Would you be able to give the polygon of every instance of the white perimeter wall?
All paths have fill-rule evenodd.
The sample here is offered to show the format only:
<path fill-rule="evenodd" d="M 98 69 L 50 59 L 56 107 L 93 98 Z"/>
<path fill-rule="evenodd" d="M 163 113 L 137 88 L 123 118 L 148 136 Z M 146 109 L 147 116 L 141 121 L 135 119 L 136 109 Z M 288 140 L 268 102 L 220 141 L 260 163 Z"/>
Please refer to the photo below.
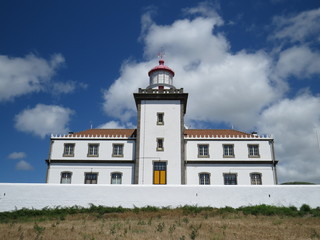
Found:
<path fill-rule="evenodd" d="M 70 207 L 75 205 L 87 207 L 91 204 L 109 206 L 120 206 L 128 208 L 148 206 L 167 207 L 176 207 L 186 205 L 209 206 L 218 208 L 228 206 L 235 207 L 264 204 L 279 206 L 294 206 L 299 207 L 303 204 L 307 204 L 313 208 L 320 206 L 320 186 L 214 186 L 178 186 L 174 185 L 168 186 L 138 185 L 124 185 L 120 186 L 104 185 L 71 185 L 49 184 L 20 184 L 0 183 L 0 211 L 11 211 L 16 209 L 27 208 L 41 209 L 45 207 Z"/>

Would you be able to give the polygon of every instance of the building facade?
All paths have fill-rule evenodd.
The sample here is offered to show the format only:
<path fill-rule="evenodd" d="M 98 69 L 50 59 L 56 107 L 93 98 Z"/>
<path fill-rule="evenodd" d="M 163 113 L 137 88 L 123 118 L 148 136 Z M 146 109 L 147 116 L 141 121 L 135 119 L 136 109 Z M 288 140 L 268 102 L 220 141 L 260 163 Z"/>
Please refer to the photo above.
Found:
<path fill-rule="evenodd" d="M 173 85 L 174 72 L 161 59 L 158 65 L 149 71 L 149 86 L 134 93 L 134 97 L 137 109 L 137 129 L 91 129 L 80 132 L 61 135 L 51 136 L 51 142 L 49 156 L 47 160 L 47 183 L 76 184 L 114 184 L 197 185 L 270 185 L 277 184 L 276 161 L 274 151 L 274 139 L 270 136 L 260 136 L 231 129 L 185 129 L 184 118 L 187 107 L 188 94 Z"/>

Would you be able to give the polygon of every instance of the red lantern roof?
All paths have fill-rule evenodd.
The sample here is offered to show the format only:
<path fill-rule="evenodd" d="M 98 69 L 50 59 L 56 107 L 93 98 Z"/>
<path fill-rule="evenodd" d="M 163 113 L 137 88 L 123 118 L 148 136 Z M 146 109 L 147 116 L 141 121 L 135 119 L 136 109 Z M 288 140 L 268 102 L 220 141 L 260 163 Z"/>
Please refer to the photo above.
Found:
<path fill-rule="evenodd" d="M 164 65 L 164 60 L 162 59 L 159 60 L 159 65 L 155 67 L 148 72 L 148 76 L 149 76 L 154 72 L 158 71 L 162 70 L 160 71 L 165 71 L 169 72 L 173 76 L 175 75 L 174 71 L 168 67 L 169 66 Z"/>

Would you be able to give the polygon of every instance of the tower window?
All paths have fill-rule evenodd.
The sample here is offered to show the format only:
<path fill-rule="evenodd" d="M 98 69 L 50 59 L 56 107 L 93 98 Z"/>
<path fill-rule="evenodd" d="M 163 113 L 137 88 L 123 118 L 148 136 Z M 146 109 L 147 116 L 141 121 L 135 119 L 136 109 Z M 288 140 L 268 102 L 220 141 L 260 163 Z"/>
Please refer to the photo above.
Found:
<path fill-rule="evenodd" d="M 157 113 L 157 125 L 164 125 L 164 113 Z"/>
<path fill-rule="evenodd" d="M 163 151 L 164 149 L 163 145 L 164 139 L 162 138 L 157 138 L 157 151 Z"/>

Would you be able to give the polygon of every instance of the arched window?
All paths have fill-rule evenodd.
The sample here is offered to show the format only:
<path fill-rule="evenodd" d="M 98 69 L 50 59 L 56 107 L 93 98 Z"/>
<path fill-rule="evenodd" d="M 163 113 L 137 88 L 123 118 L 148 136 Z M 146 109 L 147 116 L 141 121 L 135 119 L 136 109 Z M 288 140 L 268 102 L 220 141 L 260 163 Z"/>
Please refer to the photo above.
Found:
<path fill-rule="evenodd" d="M 199 184 L 202 185 L 210 185 L 210 174 L 208 173 L 199 173 Z"/>
<path fill-rule="evenodd" d="M 113 172 L 115 173 L 111 173 L 111 184 L 122 184 L 122 173 L 118 172 Z"/>
<path fill-rule="evenodd" d="M 262 185 L 262 174 L 260 173 L 256 173 L 257 172 L 253 173 L 250 173 L 251 183 L 251 185 Z"/>
<path fill-rule="evenodd" d="M 72 172 L 61 172 L 61 179 L 60 183 L 63 184 L 71 184 Z"/>

